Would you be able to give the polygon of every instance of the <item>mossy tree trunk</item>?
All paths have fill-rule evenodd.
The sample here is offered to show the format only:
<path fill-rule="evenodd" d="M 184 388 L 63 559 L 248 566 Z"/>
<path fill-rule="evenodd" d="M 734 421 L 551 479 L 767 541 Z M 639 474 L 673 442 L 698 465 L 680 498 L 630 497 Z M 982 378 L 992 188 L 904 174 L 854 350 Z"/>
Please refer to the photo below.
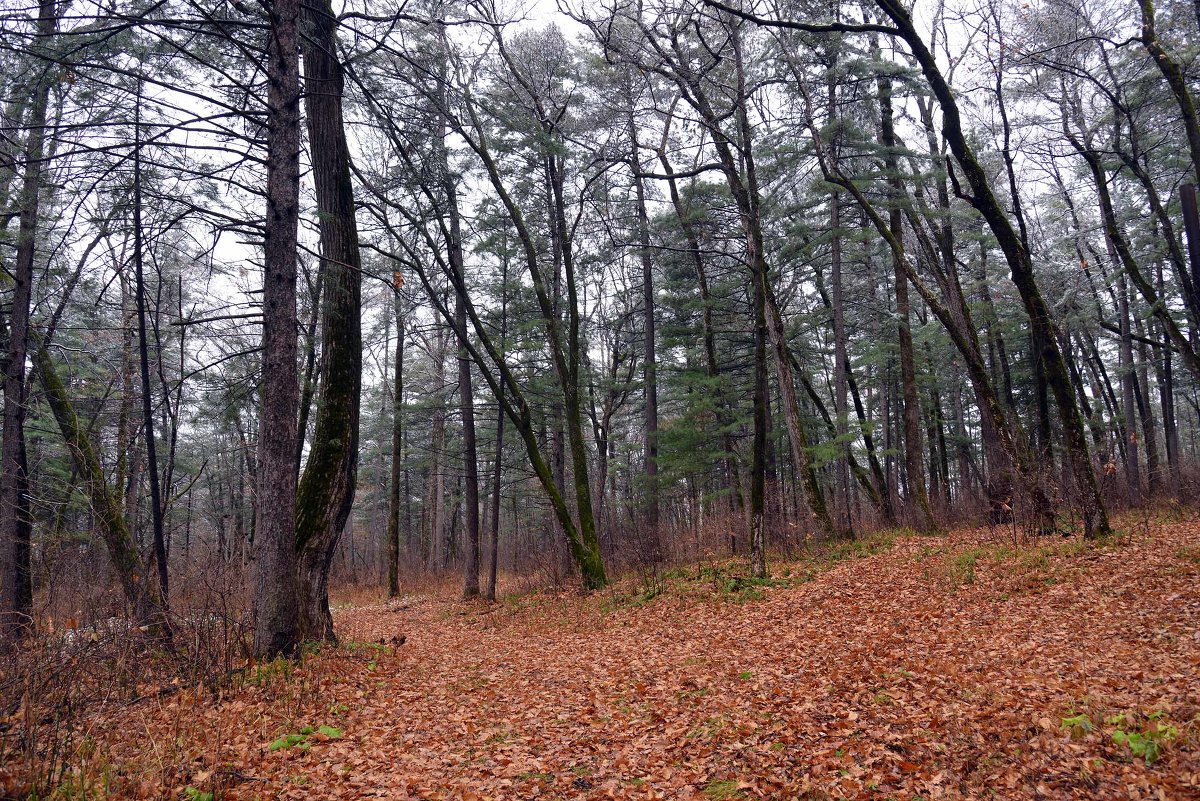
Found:
<path fill-rule="evenodd" d="M 297 490 L 295 545 L 297 554 L 300 596 L 300 629 L 304 639 L 335 640 L 328 600 L 329 572 L 333 554 L 351 510 L 356 485 L 362 367 L 361 316 L 361 266 L 349 153 L 342 112 L 344 75 L 337 51 L 337 21 L 328 0 L 305 6 L 303 47 L 306 115 L 320 230 L 323 290 L 321 313 L 321 363 L 313 441 Z"/>
<path fill-rule="evenodd" d="M 170 631 L 158 582 L 154 581 L 146 570 L 128 527 L 119 493 L 108 484 L 95 446 L 80 422 L 57 369 L 44 345 L 37 341 L 33 353 L 34 365 L 48 403 L 85 489 L 107 550 L 111 564 L 137 624 L 150 627 L 156 633 L 166 634 Z"/>

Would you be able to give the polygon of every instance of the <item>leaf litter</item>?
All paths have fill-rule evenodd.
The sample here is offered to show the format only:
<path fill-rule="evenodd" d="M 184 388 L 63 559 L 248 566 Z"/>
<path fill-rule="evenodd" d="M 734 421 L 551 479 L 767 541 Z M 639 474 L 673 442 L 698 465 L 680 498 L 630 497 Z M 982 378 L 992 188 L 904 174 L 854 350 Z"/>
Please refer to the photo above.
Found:
<path fill-rule="evenodd" d="M 107 782 L 118 796 L 227 799 L 378 798 L 413 799 L 714 799 L 1199 798 L 1200 787 L 1200 524 L 1147 525 L 1124 540 L 1094 545 L 1047 538 L 1015 549 L 987 530 L 959 531 L 944 537 L 900 536 L 844 559 L 774 564 L 775 578 L 753 596 L 732 595 L 698 568 L 679 571 L 646 601 L 636 588 L 593 594 L 534 594 L 492 606 L 425 597 L 339 610 L 334 614 L 341 644 L 307 656 L 300 665 L 257 665 L 233 691 L 184 691 L 138 707 L 104 711 L 91 722 L 90 735 L 103 743 Z M 720 568 L 733 576 L 745 567 L 731 561 Z"/>

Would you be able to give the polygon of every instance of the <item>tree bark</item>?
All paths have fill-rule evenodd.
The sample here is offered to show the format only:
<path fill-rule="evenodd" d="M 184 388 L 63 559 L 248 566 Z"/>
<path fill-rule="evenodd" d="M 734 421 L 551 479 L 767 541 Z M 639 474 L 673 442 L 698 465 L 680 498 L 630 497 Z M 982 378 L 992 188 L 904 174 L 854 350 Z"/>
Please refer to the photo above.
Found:
<path fill-rule="evenodd" d="M 643 358 L 642 362 L 644 401 L 644 467 L 645 491 L 643 541 L 643 557 L 651 564 L 658 564 L 663 558 L 659 527 L 660 508 L 658 478 L 658 404 L 656 358 L 654 276 L 650 247 L 649 224 L 644 186 L 640 174 L 640 156 L 636 123 L 633 112 L 633 101 L 631 96 L 627 125 L 630 142 L 630 166 L 632 170 L 636 201 L 638 248 L 642 272 L 643 306 Z"/>
<path fill-rule="evenodd" d="M 463 466 L 465 501 L 465 549 L 463 598 L 471 598 L 479 595 L 480 539 L 479 486 L 477 441 L 471 367 L 471 359 L 464 344 L 460 344 L 457 353 L 458 385 L 463 443 Z M 460 218 L 456 186 L 450 171 L 444 137 L 439 144 L 440 168 L 443 174 L 443 188 L 449 222 L 447 244 L 450 268 L 458 279 L 454 281 L 455 293 L 454 323 L 459 343 L 466 343 L 468 334 L 466 313 L 467 293 Z"/>
<path fill-rule="evenodd" d="M 169 627 L 158 585 L 147 573 L 124 516 L 119 494 L 108 485 L 94 444 L 82 426 L 55 366 L 43 344 L 35 341 L 33 356 L 35 367 L 47 401 L 87 492 L 91 507 L 99 525 L 111 563 L 136 624 L 149 627 L 154 634 L 169 635 Z M 31 339 L 37 337 L 30 331 Z"/>
<path fill-rule="evenodd" d="M 143 433 L 147 456 L 147 468 L 150 490 L 153 553 L 158 575 L 160 599 L 164 610 L 169 609 L 169 574 L 163 516 L 164 512 L 158 463 L 157 445 L 154 433 L 153 397 L 151 392 L 146 313 L 146 296 L 142 226 L 142 183 L 140 118 L 141 86 L 139 81 L 135 112 L 134 174 L 133 195 L 133 231 L 136 303 L 138 328 L 138 342 L 142 401 Z"/>
<path fill-rule="evenodd" d="M 401 477 L 403 460 L 404 410 L 404 357 L 406 333 L 402 299 L 399 292 L 403 280 L 396 280 L 394 288 L 394 311 L 396 319 L 395 377 L 393 387 L 392 433 L 387 542 L 388 598 L 396 598 L 399 594 L 400 522 Z"/>
<path fill-rule="evenodd" d="M 471 361 L 465 348 L 460 347 L 457 356 L 460 411 L 462 422 L 465 511 L 464 598 L 471 598 L 480 595 L 479 571 L 480 567 L 480 528 L 478 460 L 474 403 L 471 373 Z M 460 293 L 456 298 L 455 318 L 462 337 L 466 338 L 465 300 Z M 452 223 L 452 228 L 458 228 L 456 224 Z M 452 219 L 458 218 L 456 213 Z"/>
<path fill-rule="evenodd" d="M 498 402 L 495 436 L 496 453 L 495 457 L 489 531 L 489 540 L 487 578 L 484 593 L 485 601 L 494 602 L 497 596 L 499 534 L 501 509 L 505 421 L 506 415 L 502 404 Z M 505 252 L 501 252 L 501 295 L 500 354 L 503 358 L 507 345 L 507 330 L 508 270 L 507 237 L 504 238 Z M 505 390 L 505 383 L 502 376 L 499 389 L 502 396 Z M 604 490 L 602 477 L 600 488 L 601 496 Z"/>
<path fill-rule="evenodd" d="M 16 252 L 12 273 L 14 284 L 3 385 L 3 438 L 0 447 L 0 634 L 14 637 L 23 634 L 32 624 L 32 589 L 30 559 L 31 522 L 29 518 L 28 473 L 25 450 L 26 374 L 32 291 L 37 242 L 49 96 L 55 73 L 53 61 L 48 58 L 38 66 L 40 77 L 33 90 L 27 121 L 27 131 Z M 39 0 L 36 44 L 40 47 L 49 47 L 58 27 L 56 4 L 51 0 Z"/>
<path fill-rule="evenodd" d="M 335 640 L 328 600 L 328 578 L 334 551 L 351 511 L 356 487 L 362 369 L 361 318 L 361 265 L 349 155 L 342 112 L 344 75 L 337 51 L 337 20 L 328 1 L 305 6 L 303 48 L 306 116 L 321 239 L 322 280 L 321 363 L 313 443 L 297 489 L 295 538 L 301 594 L 300 626 L 304 639 Z"/>
<path fill-rule="evenodd" d="M 263 337 L 261 400 L 255 505 L 255 557 L 253 575 L 255 622 L 254 652 L 259 658 L 294 654 L 301 638 L 299 623 L 296 542 L 296 478 L 294 464 L 298 436 L 296 417 L 298 412 L 296 279 L 299 200 L 300 102 L 298 51 L 299 0 L 277 0 L 268 9 L 270 27 L 267 66 L 267 208 L 264 238 Z"/>
<path fill-rule="evenodd" d="M 910 325 L 910 306 L 907 279 L 897 253 L 893 253 L 893 271 L 902 391 L 905 469 L 908 477 L 908 491 L 917 519 L 917 526 L 920 531 L 929 533 L 937 529 L 930 507 L 921 458 L 920 409 L 917 390 L 912 336 Z M 889 210 L 889 228 L 897 241 L 903 242 L 902 201 L 902 191 L 899 167 L 895 153 L 896 141 L 892 108 L 891 80 L 880 79 L 878 93 L 881 112 L 881 143 L 886 149 L 885 162 L 889 171 L 888 181 L 892 190 L 891 206 Z"/>
<path fill-rule="evenodd" d="M 1140 472 L 1136 409 L 1136 398 L 1137 390 L 1129 314 L 1128 289 L 1125 273 L 1121 272 L 1118 278 L 1118 308 L 1120 335 L 1119 353 L 1121 376 L 1121 405 L 1126 435 L 1125 475 L 1130 499 L 1135 504 L 1140 501 L 1142 492 Z"/>
<path fill-rule="evenodd" d="M 306 264 L 302 264 L 303 276 L 309 288 L 310 309 L 308 319 L 304 327 L 304 366 L 300 391 L 298 432 L 295 459 L 295 471 L 298 482 L 303 463 L 303 453 L 318 379 L 317 344 L 318 326 L 321 319 L 321 302 L 324 282 L 323 271 L 324 263 L 319 261 L 317 273 L 314 281 Z"/>
<path fill-rule="evenodd" d="M 1144 340 L 1138 342 L 1137 355 L 1137 404 L 1139 417 L 1142 421 L 1143 439 L 1146 455 L 1147 490 L 1151 497 L 1157 496 L 1162 490 L 1162 479 L 1157 440 L 1157 423 L 1151 401 L 1149 374 L 1149 367 L 1152 360 Z M 1147 333 L 1139 322 L 1138 329 L 1140 334 Z"/>

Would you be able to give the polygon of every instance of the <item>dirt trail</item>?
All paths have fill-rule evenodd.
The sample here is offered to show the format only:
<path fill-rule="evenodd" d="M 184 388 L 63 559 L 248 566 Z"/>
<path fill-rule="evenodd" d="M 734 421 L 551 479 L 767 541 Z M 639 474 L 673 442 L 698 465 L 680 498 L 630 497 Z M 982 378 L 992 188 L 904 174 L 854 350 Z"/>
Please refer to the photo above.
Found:
<path fill-rule="evenodd" d="M 313 656 L 298 670 L 261 666 L 246 686 L 213 708 L 211 698 L 184 694 L 138 712 L 128 725 L 142 745 L 113 743 L 112 763 L 133 787 L 181 798 L 188 785 L 225 799 L 282 798 L 830 798 L 1200 798 L 1200 525 L 1179 523 L 1141 529 L 1124 542 L 1095 547 L 1054 539 L 1015 550 L 983 531 L 938 538 L 910 537 L 774 568 L 777 586 L 758 586 L 735 577 L 736 565 L 676 577 L 660 595 L 534 596 L 491 608 L 429 599 L 338 611 L 335 620 L 344 645 Z M 145 737 L 177 744 L 149 759 Z M 402 632 L 408 641 L 398 648 L 387 644 Z"/>

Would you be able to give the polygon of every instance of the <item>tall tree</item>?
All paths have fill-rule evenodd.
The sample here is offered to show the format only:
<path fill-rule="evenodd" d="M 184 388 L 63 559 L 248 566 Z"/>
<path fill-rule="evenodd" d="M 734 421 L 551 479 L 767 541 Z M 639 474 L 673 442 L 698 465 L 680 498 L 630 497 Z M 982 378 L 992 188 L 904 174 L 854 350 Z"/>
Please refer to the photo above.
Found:
<path fill-rule="evenodd" d="M 936 526 L 930 507 L 921 457 L 920 408 L 917 393 L 907 276 L 903 265 L 897 262 L 897 254 L 893 252 L 893 268 L 902 393 L 904 440 L 904 458 L 910 502 L 914 505 L 919 529 L 928 532 L 935 530 Z M 897 241 L 903 242 L 903 187 L 895 151 L 896 141 L 893 113 L 891 79 L 880 78 L 878 93 L 881 115 L 881 143 L 887 150 L 885 157 L 892 197 L 889 212 L 889 228 Z"/>
<path fill-rule="evenodd" d="M 301 597 L 300 629 L 306 639 L 335 640 L 328 598 L 329 573 L 335 549 L 351 511 L 356 488 L 362 372 L 361 295 L 361 261 L 351 171 L 351 160 L 343 115 L 344 71 L 338 51 L 337 20 L 329 1 L 304 5 L 302 46 L 303 50 L 306 118 L 321 240 L 322 282 L 320 381 L 313 439 L 297 492 L 296 539 Z"/>
<path fill-rule="evenodd" d="M 480 500 L 478 455 L 471 359 L 465 344 L 469 336 L 466 307 L 468 299 L 461 213 L 456 179 L 451 167 L 447 142 L 447 125 L 443 116 L 439 124 L 439 135 L 434 145 L 438 162 L 435 166 L 440 175 L 443 211 L 448 223 L 441 228 L 445 234 L 449 266 L 455 278 L 452 282 L 455 294 L 453 325 L 460 345 L 457 352 L 458 389 L 463 441 L 462 451 L 465 513 L 465 548 L 463 597 L 472 598 L 480 595 Z M 439 26 L 439 37 L 442 50 L 439 59 L 439 78 L 436 84 L 440 109 L 445 107 L 445 97 L 448 42 L 444 26 Z"/>
<path fill-rule="evenodd" d="M 37 77 L 32 90 L 26 126 L 27 131 L 20 198 L 16 256 L 12 270 L 13 288 L 3 386 L 3 438 L 0 447 L 0 635 L 8 636 L 22 633 L 32 621 L 32 587 L 30 569 L 29 481 L 25 436 L 26 402 L 26 368 L 41 196 L 46 153 L 47 113 L 50 92 L 58 73 L 51 49 L 59 25 L 55 0 L 39 0 L 37 28 L 30 54 L 32 70 Z"/>
<path fill-rule="evenodd" d="M 396 338 L 392 392 L 391 462 L 388 490 L 387 557 L 387 589 L 389 599 L 399 596 L 400 523 L 404 432 L 404 394 L 406 323 L 402 298 L 400 292 L 404 284 L 403 274 L 398 270 L 394 273 L 393 288 L 393 307 L 396 320 Z"/>
<path fill-rule="evenodd" d="M 1091 463 L 1083 423 L 1059 341 L 1057 326 L 1038 286 L 1031 253 L 1012 223 L 992 188 L 989 177 L 964 131 L 958 103 L 934 56 L 915 27 L 910 11 L 895 0 L 875 0 L 879 7 L 895 25 L 892 32 L 906 43 L 940 105 L 943 117 L 943 130 L 948 146 L 965 174 L 971 193 L 969 201 L 987 223 L 1004 254 L 1031 325 L 1031 332 L 1046 379 L 1057 405 L 1065 442 L 1083 513 L 1085 532 L 1088 537 L 1106 536 L 1110 531 L 1106 510 Z"/>
<path fill-rule="evenodd" d="M 142 200 L 141 84 L 139 80 L 135 101 L 133 207 L 132 228 L 139 360 L 141 383 L 142 421 L 150 490 L 153 554 L 157 570 L 161 602 L 164 608 L 169 608 L 169 576 L 163 501 L 160 483 L 157 442 L 155 436 L 154 409 L 149 358 L 150 347 L 147 332 L 147 294 L 145 278 Z"/>
<path fill-rule="evenodd" d="M 297 0 L 277 0 L 268 8 L 269 30 L 266 77 L 267 83 L 267 206 L 264 233 L 263 331 L 255 526 L 255 553 L 253 580 L 255 622 L 254 653 L 262 658 L 294 653 L 301 639 L 297 561 L 297 509 L 295 459 L 298 436 L 297 318 L 296 299 L 300 166 L 300 135 L 299 26 L 300 4 Z"/>
<path fill-rule="evenodd" d="M 630 152 L 629 156 L 636 201 L 638 255 L 641 266 L 643 313 L 643 355 L 642 359 L 645 425 L 644 437 L 645 513 L 643 537 L 644 545 L 643 553 L 652 563 L 661 561 L 663 555 L 659 527 L 660 510 L 658 468 L 659 455 L 658 388 L 656 353 L 654 266 L 651 249 L 645 187 L 643 182 L 638 131 L 634 113 L 634 93 L 630 79 L 626 88 L 629 106 L 627 120 Z"/>

